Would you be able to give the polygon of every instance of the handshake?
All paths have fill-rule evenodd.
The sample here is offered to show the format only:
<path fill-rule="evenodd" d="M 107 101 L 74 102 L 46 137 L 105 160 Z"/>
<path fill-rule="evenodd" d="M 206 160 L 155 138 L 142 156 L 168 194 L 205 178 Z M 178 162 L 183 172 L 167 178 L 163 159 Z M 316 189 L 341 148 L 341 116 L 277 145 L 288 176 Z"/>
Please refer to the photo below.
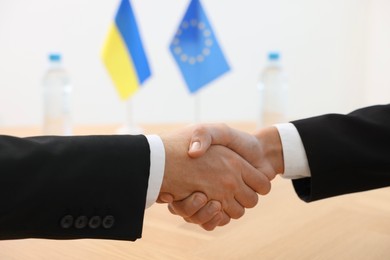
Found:
<path fill-rule="evenodd" d="M 206 124 L 191 126 L 169 134 L 161 135 L 164 144 L 166 157 L 165 162 L 165 171 L 158 201 L 162 203 L 169 203 L 168 208 L 172 214 L 181 216 L 188 222 L 196 224 L 207 230 L 212 230 L 217 226 L 222 226 L 228 224 L 232 218 L 237 219 L 244 215 L 245 209 L 255 207 L 258 201 L 258 194 L 265 195 L 271 190 L 271 180 L 278 174 L 284 171 L 283 153 L 279 133 L 275 127 L 265 127 L 252 135 L 230 128 L 223 124 Z"/>

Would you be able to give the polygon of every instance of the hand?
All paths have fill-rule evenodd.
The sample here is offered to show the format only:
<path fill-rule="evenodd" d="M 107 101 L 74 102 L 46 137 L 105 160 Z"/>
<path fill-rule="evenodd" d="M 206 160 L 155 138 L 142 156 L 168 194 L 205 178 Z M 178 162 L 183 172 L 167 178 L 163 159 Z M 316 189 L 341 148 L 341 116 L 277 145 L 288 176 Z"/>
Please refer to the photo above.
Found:
<path fill-rule="evenodd" d="M 222 145 L 234 151 L 263 173 L 268 176 L 269 180 L 274 179 L 277 174 L 284 172 L 284 167 L 282 146 L 279 134 L 275 127 L 266 127 L 261 129 L 252 135 L 229 127 L 224 124 L 203 124 L 195 127 L 191 140 L 190 147 L 188 153 L 190 157 L 195 158 L 202 156 L 211 145 Z"/>
<path fill-rule="evenodd" d="M 169 203 L 168 206 L 169 211 L 173 214 L 183 217 L 183 219 L 189 223 L 199 224 L 202 228 L 208 231 L 214 230 L 216 226 L 223 226 L 229 223 L 231 219 L 222 209 L 222 205 L 219 201 L 211 200 L 209 202 L 207 196 L 203 193 L 199 192 L 195 192 L 188 197 L 180 201 L 173 201 L 173 197 L 169 194 L 165 193 L 160 195 L 157 201 L 159 203 Z"/>
<path fill-rule="evenodd" d="M 189 223 L 193 223 L 198 224 L 203 228 L 208 231 L 213 230 L 217 226 L 221 226 L 225 225 L 229 223 L 231 218 L 222 210 L 222 204 L 218 201 L 212 200 L 208 201 L 208 199 L 206 195 L 200 192 L 195 192 L 187 198 L 183 200 L 170 203 L 168 207 L 171 213 L 183 217 L 183 219 Z"/>
<path fill-rule="evenodd" d="M 257 203 L 258 197 L 256 193 L 265 194 L 269 192 L 270 187 L 270 183 L 268 179 L 265 175 L 261 174 L 251 165 L 237 154 L 223 146 L 215 145 L 206 150 L 203 156 L 196 158 L 190 158 L 187 153 L 191 138 L 196 127 L 192 126 L 176 132 L 161 136 L 165 146 L 166 156 L 165 171 L 162 186 L 160 192 L 160 201 L 164 201 L 163 197 L 167 194 L 171 194 L 174 201 L 178 201 L 187 197 L 194 192 L 198 191 L 206 194 L 208 200 L 215 200 L 221 202 L 222 210 L 231 218 L 240 218 L 244 213 L 246 208 L 254 207 Z"/>
<path fill-rule="evenodd" d="M 281 173 L 284 171 L 283 166 L 282 145 L 277 130 L 273 127 L 265 128 L 252 135 L 232 129 L 222 124 L 216 125 L 200 125 L 195 128 L 191 141 L 191 145 L 189 151 L 189 155 L 196 158 L 203 155 L 212 144 L 220 144 L 224 145 L 238 153 L 246 159 L 260 171 L 264 173 L 271 180 L 275 177 L 277 173 Z M 188 222 L 199 224 L 206 230 L 211 230 L 218 226 L 226 225 L 229 221 L 224 217 L 219 214 L 217 208 L 213 211 L 210 205 L 204 206 L 194 205 L 191 203 L 193 199 L 192 196 L 180 202 L 171 202 L 168 209 L 174 214 L 180 215 Z M 217 201 L 212 203 L 216 206 Z M 197 194 L 198 198 L 201 195 Z"/>

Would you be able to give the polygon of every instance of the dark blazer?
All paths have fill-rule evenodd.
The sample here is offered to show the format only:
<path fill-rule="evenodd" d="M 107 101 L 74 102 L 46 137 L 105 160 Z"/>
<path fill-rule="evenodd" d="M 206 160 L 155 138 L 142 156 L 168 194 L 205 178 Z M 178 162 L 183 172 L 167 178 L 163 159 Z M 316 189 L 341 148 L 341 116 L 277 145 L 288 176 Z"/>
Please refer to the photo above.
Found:
<path fill-rule="evenodd" d="M 7 136 L 0 136 L 0 239 L 33 238 L 68 239 L 81 238 L 92 238 L 134 240 L 141 237 L 150 166 L 150 151 L 148 143 L 145 137 L 141 136 L 96 136 L 62 137 L 41 137 L 19 138 Z"/>
<path fill-rule="evenodd" d="M 338 195 L 390 186 L 390 105 L 378 105 L 357 110 L 347 115 L 331 114 L 300 120 L 291 122 L 297 127 L 305 149 L 311 173 L 311 178 L 306 178 L 293 181 L 294 187 L 300 198 L 306 201 L 312 201 Z"/>

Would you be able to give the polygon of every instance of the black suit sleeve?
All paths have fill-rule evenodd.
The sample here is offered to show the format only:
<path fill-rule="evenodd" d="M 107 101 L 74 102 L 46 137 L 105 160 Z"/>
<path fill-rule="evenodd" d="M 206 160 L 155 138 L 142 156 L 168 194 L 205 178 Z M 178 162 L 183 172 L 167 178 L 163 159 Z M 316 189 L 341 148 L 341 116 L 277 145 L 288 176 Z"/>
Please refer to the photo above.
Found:
<path fill-rule="evenodd" d="M 0 239 L 33 238 L 65 239 L 86 238 L 118 239 L 123 240 L 134 240 L 141 237 L 150 166 L 150 154 L 149 145 L 145 137 L 141 136 L 99 136 L 67 137 L 41 137 L 19 138 L 7 136 L 0 136 Z"/>
<path fill-rule="evenodd" d="M 298 130 L 306 152 L 311 173 L 311 178 L 298 179 L 293 181 L 294 187 L 300 198 L 308 202 L 333 196 L 390 186 L 390 105 L 380 105 L 357 110 L 347 115 L 331 114 L 306 119 L 292 122 Z"/>

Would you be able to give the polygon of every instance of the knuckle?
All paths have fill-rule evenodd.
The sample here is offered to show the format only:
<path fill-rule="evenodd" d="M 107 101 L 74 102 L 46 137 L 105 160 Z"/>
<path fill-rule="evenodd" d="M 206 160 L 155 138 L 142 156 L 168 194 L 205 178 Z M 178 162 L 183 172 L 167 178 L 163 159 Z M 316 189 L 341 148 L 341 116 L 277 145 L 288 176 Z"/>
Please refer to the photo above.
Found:
<path fill-rule="evenodd" d="M 193 134 L 197 136 L 202 136 L 206 134 L 207 133 L 207 129 L 205 125 L 197 125 L 193 131 Z"/>
<path fill-rule="evenodd" d="M 225 123 L 219 123 L 215 125 L 217 126 L 216 127 L 222 130 L 226 130 L 225 131 L 229 129 L 228 125 Z"/>
<path fill-rule="evenodd" d="M 227 124 L 225 123 L 221 122 L 217 124 L 220 128 L 228 129 L 229 128 Z"/>
<path fill-rule="evenodd" d="M 237 183 L 234 177 L 230 175 L 227 175 L 222 178 L 221 183 L 225 191 L 235 191 L 237 188 Z"/>

